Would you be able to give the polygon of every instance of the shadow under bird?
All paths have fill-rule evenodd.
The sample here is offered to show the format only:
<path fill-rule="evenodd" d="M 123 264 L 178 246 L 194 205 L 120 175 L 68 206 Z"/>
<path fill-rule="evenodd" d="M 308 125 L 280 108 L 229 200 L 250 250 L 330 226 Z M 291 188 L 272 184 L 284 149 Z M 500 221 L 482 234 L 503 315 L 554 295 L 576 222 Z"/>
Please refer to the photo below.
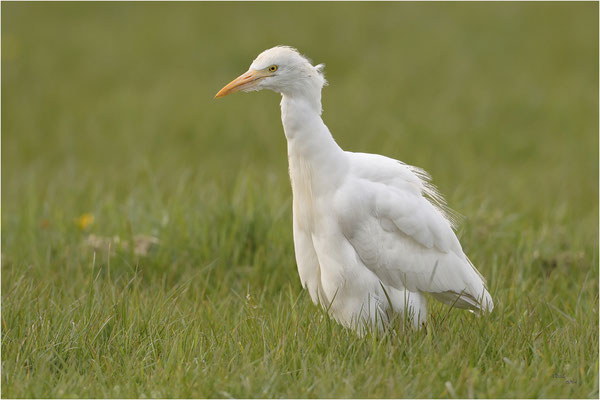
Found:
<path fill-rule="evenodd" d="M 454 222 L 443 198 L 431 183 L 429 175 L 423 170 L 381 155 L 350 152 L 341 149 L 322 120 L 321 91 L 326 82 L 322 64 L 314 66 L 293 47 L 277 46 L 261 53 L 252 63 L 248 71 L 228 84 L 215 95 L 216 99 L 238 91 L 272 90 L 281 94 L 281 115 L 288 148 L 289 170 L 293 195 L 293 231 L 296 261 L 301 282 L 315 304 L 319 303 L 341 324 L 361 332 L 366 326 L 381 329 L 396 315 L 406 317 L 418 328 L 426 322 L 426 292 L 438 300 L 455 307 L 479 311 L 492 311 L 493 303 L 483 278 L 464 253 L 454 231 Z"/>

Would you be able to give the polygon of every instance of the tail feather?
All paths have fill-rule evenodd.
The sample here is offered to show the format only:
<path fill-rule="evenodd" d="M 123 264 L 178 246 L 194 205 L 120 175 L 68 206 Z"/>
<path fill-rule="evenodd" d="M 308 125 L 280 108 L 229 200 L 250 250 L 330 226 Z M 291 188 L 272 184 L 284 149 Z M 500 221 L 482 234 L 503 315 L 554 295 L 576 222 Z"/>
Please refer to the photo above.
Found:
<path fill-rule="evenodd" d="M 492 298 L 488 291 L 485 288 L 481 298 L 476 298 L 466 292 L 458 293 L 453 291 L 449 291 L 434 293 L 430 294 L 439 301 L 457 308 L 475 310 L 479 311 L 490 312 L 493 310 L 494 306 Z"/>

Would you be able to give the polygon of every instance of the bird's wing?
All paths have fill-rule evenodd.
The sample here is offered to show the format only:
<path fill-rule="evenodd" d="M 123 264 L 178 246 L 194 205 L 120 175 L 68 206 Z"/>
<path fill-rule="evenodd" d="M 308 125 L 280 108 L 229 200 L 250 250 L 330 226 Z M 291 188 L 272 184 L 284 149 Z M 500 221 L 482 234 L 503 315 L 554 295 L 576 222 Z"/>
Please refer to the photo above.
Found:
<path fill-rule="evenodd" d="M 424 170 L 420 168 L 408 165 L 400 161 L 376 154 L 345 152 L 351 160 L 352 169 L 355 176 L 371 181 L 380 183 L 424 197 L 438 210 L 441 215 L 449 224 L 452 229 L 459 225 L 462 216 L 447 206 L 446 201 L 431 182 L 431 176 Z"/>
<path fill-rule="evenodd" d="M 460 307 L 492 309 L 493 304 L 482 277 L 464 254 L 450 222 L 440 205 L 444 204 L 441 198 L 411 167 L 386 157 L 360 153 L 348 153 L 351 167 L 350 177 L 339 191 L 336 200 L 342 232 L 354 248 L 360 260 L 386 284 L 394 287 L 403 286 L 413 291 L 417 290 L 431 293 L 440 300 Z M 433 202 L 424 197 L 432 193 L 437 197 Z"/>

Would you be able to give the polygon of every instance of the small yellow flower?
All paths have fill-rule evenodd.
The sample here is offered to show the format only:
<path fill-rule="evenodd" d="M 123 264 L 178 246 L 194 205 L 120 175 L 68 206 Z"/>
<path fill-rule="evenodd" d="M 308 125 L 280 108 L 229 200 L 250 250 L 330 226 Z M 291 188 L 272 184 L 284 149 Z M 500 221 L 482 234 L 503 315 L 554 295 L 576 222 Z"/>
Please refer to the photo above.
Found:
<path fill-rule="evenodd" d="M 85 213 L 80 216 L 80 217 L 76 218 L 76 223 L 79 228 L 83 230 L 84 229 L 90 225 L 94 223 L 95 218 L 93 214 L 89 213 Z"/>

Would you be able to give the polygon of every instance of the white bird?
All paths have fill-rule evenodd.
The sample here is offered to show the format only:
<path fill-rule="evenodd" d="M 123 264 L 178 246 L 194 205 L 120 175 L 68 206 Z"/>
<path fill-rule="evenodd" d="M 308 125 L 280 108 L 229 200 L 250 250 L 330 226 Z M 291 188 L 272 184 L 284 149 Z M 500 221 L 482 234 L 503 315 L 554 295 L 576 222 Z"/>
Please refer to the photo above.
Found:
<path fill-rule="evenodd" d="M 383 329 L 395 314 L 406 317 L 418 328 L 426 322 L 426 293 L 447 304 L 476 311 L 492 311 L 493 302 L 482 277 L 465 254 L 453 230 L 454 226 L 443 199 L 431 183 L 429 175 L 423 170 L 381 155 L 349 152 L 341 149 L 322 120 L 321 91 L 326 82 L 322 64 L 314 66 L 293 47 L 277 46 L 261 53 L 251 64 L 249 70 L 221 89 L 214 97 L 219 98 L 237 91 L 254 91 L 268 89 L 282 94 L 281 115 L 288 148 L 289 171 L 293 195 L 293 231 L 296 261 L 301 282 L 315 304 L 319 303 L 342 325 L 363 332 L 366 326 Z"/>

